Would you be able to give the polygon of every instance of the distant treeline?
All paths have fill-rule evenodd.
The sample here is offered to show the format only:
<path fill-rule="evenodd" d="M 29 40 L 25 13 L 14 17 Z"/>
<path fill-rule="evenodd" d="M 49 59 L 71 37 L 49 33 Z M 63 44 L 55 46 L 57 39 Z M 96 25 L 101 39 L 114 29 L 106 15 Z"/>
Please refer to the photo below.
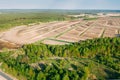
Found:
<path fill-rule="evenodd" d="M 72 9 L 74 10 L 70 9 L 72 10 L 68 9 L 70 10 L 66 9 L 0 9 L 0 12 L 5 13 L 24 13 L 22 12 L 26 13 L 31 12 L 37 13 L 35 12 L 39 13 L 37 12 L 41 13 L 39 12 L 43 12 L 47 13 L 45 12 L 52 13 L 59 13 L 70 14 L 74 14 L 87 13 L 91 14 L 98 13 L 120 13 L 120 10 L 104 10 L 90 9 Z"/>
<path fill-rule="evenodd" d="M 111 12 L 120 13 L 120 10 L 61 10 L 57 9 L 59 10 L 55 9 L 22 9 L 24 10 L 20 9 L 7 9 L 3 10 L 5 9 L 0 9 L 0 31 L 5 29 L 9 29 L 8 28 L 20 25 L 26 25 L 32 23 L 44 22 L 55 21 L 71 20 L 75 19 L 73 18 L 75 17 L 69 17 L 66 15 L 73 15 L 71 14 L 78 15 L 81 13 L 92 14 L 96 15 L 94 14 L 99 13 L 101 13 L 99 12 L 106 13 Z"/>
<path fill-rule="evenodd" d="M 6 13 L 0 14 L 0 30 L 6 29 L 12 27 L 20 25 L 26 25 L 32 23 L 46 22 L 55 21 L 62 21 L 66 19 L 67 19 L 65 15 L 61 14 L 51 13 L 36 13 L 32 12 L 24 13 L 25 12 L 21 13 L 23 12 L 19 13 L 20 12 L 16 13 Z"/>

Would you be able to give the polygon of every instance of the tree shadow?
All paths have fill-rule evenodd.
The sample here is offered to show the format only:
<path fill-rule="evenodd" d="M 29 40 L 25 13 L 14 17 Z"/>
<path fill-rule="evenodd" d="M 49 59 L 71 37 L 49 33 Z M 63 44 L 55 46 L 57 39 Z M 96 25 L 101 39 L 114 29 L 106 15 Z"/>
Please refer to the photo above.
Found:
<path fill-rule="evenodd" d="M 106 79 L 116 79 L 120 78 L 120 73 L 106 69 L 104 71 L 106 72 L 108 76 L 107 75 Z"/>

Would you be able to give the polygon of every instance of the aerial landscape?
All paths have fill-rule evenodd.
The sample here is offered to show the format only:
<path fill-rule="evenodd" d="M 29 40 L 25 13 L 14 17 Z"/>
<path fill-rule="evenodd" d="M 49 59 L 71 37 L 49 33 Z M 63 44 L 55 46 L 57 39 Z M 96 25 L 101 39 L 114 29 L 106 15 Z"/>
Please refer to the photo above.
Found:
<path fill-rule="evenodd" d="M 50 2 L 43 1 L 39 1 L 35 0 L 35 2 L 30 1 L 28 5 L 27 3 L 28 1 L 20 0 L 22 1 L 14 0 L 9 3 L 9 0 L 4 0 L 7 2 L 0 1 L 0 55 L 0 80 L 119 80 L 120 78 L 120 7 L 119 5 L 120 1 L 112 2 L 113 0 L 109 1 L 107 0 L 103 1 L 93 0 L 92 3 L 87 0 L 83 1 L 84 0 L 69 0 L 72 2 L 66 1 L 68 0 L 62 1 L 58 1 L 54 0 Z M 92 6 L 93 2 L 95 4 L 101 3 L 104 6 L 98 5 Z M 88 4 L 84 4 L 84 2 L 89 2 Z M 49 7 L 54 4 L 56 5 Z M 6 7 L 6 3 L 7 5 L 9 7 Z M 43 6 L 43 4 L 47 6 Z"/>

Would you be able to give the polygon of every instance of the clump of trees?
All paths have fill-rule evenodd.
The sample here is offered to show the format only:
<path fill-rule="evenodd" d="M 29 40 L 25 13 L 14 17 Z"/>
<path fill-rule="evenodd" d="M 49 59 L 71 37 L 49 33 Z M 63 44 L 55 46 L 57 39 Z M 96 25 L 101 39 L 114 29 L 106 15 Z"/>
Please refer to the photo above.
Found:
<path fill-rule="evenodd" d="M 25 54 L 24 55 L 20 55 L 16 58 L 11 58 L 5 59 L 4 57 L 8 55 L 6 55 L 0 54 L 0 60 L 4 62 L 5 65 L 2 66 L 7 69 L 12 69 L 17 75 L 21 75 L 25 76 L 28 80 L 40 80 L 38 79 L 45 80 L 73 80 L 88 79 L 90 75 L 91 71 L 90 73 L 89 67 L 86 63 L 86 61 L 83 62 L 85 68 L 81 69 L 83 68 L 80 69 L 79 65 L 77 66 L 69 64 L 75 68 L 72 70 L 67 69 L 62 67 L 60 67 L 63 63 L 57 63 L 60 62 L 56 60 L 57 62 L 50 65 L 46 64 L 41 64 L 39 65 L 43 67 L 37 68 L 33 67 L 29 64 L 34 63 L 35 63 L 41 60 L 52 57 L 61 57 L 65 59 L 69 59 L 69 58 L 74 60 L 76 58 L 79 63 L 80 59 L 88 60 L 87 61 L 91 60 L 95 63 L 99 64 L 104 65 L 109 68 L 113 70 L 116 74 L 113 73 L 113 75 L 107 78 L 120 78 L 120 57 L 120 38 L 99 38 L 101 39 L 96 39 L 83 41 L 78 43 L 72 43 L 68 45 L 54 45 L 38 44 L 30 44 L 22 46 L 22 50 L 23 50 Z M 67 60 L 69 63 L 70 63 L 69 60 Z M 64 62 L 65 63 L 67 64 L 68 63 Z"/>
<path fill-rule="evenodd" d="M 23 46 L 23 48 L 27 56 L 35 56 L 39 58 L 42 57 L 40 58 L 44 57 L 43 58 L 47 56 L 48 57 L 54 56 L 63 57 L 72 57 L 70 58 L 74 57 L 85 58 L 89 58 L 94 59 L 94 61 L 98 62 L 112 68 L 113 69 L 119 72 L 120 72 L 120 65 L 119 67 L 120 61 L 119 63 L 120 57 L 119 59 L 120 51 L 120 45 L 119 47 L 120 42 L 120 38 L 100 38 L 102 39 L 97 39 L 84 41 L 79 43 L 73 43 L 69 45 L 63 45 L 65 46 L 58 45 L 52 46 L 54 45 L 50 46 L 52 45 L 47 45 L 43 44 L 37 45 L 32 44 Z M 34 59 L 38 60 L 36 59 L 38 58 L 33 58 L 33 57 L 29 59 L 35 61 Z"/>

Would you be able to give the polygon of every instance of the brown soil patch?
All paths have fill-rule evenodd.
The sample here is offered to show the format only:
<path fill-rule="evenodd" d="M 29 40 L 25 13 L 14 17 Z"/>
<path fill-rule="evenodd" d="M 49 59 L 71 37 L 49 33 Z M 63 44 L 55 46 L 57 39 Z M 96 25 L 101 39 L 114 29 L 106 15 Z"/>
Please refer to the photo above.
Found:
<path fill-rule="evenodd" d="M 13 43 L 12 43 L 0 40 L 0 50 L 4 49 L 2 48 L 12 49 L 16 49 L 21 46 L 18 45 Z"/>

